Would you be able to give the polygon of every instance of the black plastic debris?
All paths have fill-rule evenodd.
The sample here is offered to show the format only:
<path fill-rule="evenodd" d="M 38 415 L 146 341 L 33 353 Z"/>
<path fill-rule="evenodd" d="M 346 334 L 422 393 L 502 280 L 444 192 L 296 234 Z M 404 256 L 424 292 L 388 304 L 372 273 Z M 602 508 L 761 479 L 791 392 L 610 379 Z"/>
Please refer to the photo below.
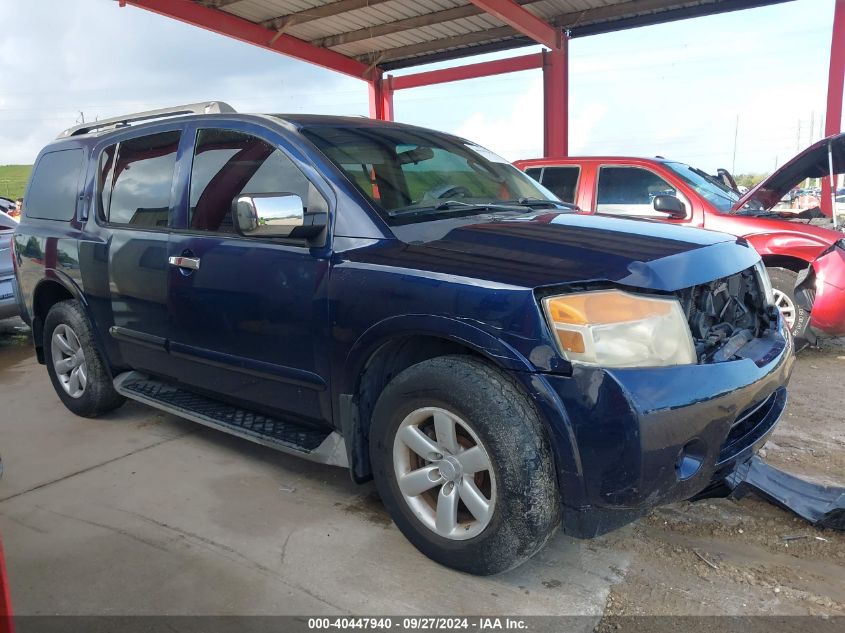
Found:
<path fill-rule="evenodd" d="M 836 486 L 828 486 L 807 481 L 773 467 L 758 456 L 754 457 L 742 464 L 728 477 L 725 483 L 732 489 L 731 497 L 740 498 L 752 492 L 794 513 L 818 527 L 845 531 L 845 488 Z"/>

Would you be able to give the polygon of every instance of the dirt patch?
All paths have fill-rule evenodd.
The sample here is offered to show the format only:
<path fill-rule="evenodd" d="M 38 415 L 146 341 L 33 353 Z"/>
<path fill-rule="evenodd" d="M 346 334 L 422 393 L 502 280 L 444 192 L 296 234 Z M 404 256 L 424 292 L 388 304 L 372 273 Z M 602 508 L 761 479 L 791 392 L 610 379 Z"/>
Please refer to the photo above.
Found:
<path fill-rule="evenodd" d="M 347 513 L 359 516 L 374 524 L 384 528 L 392 526 L 392 520 L 386 510 L 377 492 L 373 491 L 368 494 L 359 497 L 355 502 L 345 506 L 343 509 Z"/>
<path fill-rule="evenodd" d="M 596 540 L 596 545 L 625 551 L 633 557 L 622 582 L 613 587 L 607 601 L 605 617 L 596 630 L 616 630 L 617 624 L 628 631 L 635 622 L 625 616 L 646 615 L 845 615 L 845 533 L 821 530 L 752 495 L 739 501 L 726 499 L 676 504 L 660 508 L 635 524 Z M 775 466 L 802 476 L 833 483 L 845 483 L 845 345 L 840 339 L 800 354 L 790 386 L 790 399 L 785 417 L 764 449 L 765 458 Z M 705 619 L 686 619 L 684 627 L 704 631 L 713 621 Z M 649 625 L 648 618 L 639 624 Z"/>

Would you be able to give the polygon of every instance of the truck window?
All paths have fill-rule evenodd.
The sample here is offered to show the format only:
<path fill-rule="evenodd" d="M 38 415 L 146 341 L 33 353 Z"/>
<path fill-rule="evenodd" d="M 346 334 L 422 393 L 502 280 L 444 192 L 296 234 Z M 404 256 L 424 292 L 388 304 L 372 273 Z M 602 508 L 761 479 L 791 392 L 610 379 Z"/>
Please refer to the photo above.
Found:
<path fill-rule="evenodd" d="M 446 202 L 452 202 L 455 214 L 476 204 L 507 202 L 515 203 L 524 198 L 555 200 L 552 194 L 509 162 L 486 149 L 458 138 L 414 128 L 380 128 L 376 133 L 367 125 L 330 126 L 320 125 L 303 129 L 303 134 L 323 152 L 372 203 L 388 225 L 406 224 L 411 217 L 414 222 L 427 222 L 442 219 L 443 214 L 427 213 Z"/>
<path fill-rule="evenodd" d="M 75 214 L 79 183 L 83 159 L 83 149 L 69 149 L 44 154 L 36 166 L 24 205 L 24 213 L 27 217 L 51 220 L 69 221 Z"/>
<path fill-rule="evenodd" d="M 300 196 L 306 207 L 325 207 L 325 202 L 310 182 L 289 157 L 273 145 L 258 137 L 240 132 L 222 129 L 203 129 L 198 132 L 191 173 L 189 225 L 191 229 L 229 233 L 235 233 L 232 214 L 232 206 L 235 199 L 243 193 L 257 194 L 264 193 L 292 193 Z"/>
<path fill-rule="evenodd" d="M 172 187 L 178 146 L 181 134 L 178 130 L 122 141 L 117 147 L 117 158 L 112 168 L 109 147 L 100 157 L 100 176 L 110 179 L 113 184 L 110 191 L 110 200 L 108 193 L 100 195 L 101 203 L 108 204 L 103 209 L 103 216 L 110 223 L 152 228 L 168 226 Z"/>
<path fill-rule="evenodd" d="M 576 166 L 548 166 L 543 169 L 542 177 L 540 181 L 546 188 L 550 190 L 559 197 L 561 201 L 569 203 L 574 203 L 577 189 L 577 185 L 580 173 L 580 168 Z"/>
<path fill-rule="evenodd" d="M 602 166 L 599 172 L 596 212 L 601 213 L 619 215 L 648 216 L 665 218 L 665 214 L 655 212 L 652 205 L 653 198 L 657 195 L 677 195 L 676 190 L 667 182 L 649 170 L 636 167 L 616 167 Z"/>

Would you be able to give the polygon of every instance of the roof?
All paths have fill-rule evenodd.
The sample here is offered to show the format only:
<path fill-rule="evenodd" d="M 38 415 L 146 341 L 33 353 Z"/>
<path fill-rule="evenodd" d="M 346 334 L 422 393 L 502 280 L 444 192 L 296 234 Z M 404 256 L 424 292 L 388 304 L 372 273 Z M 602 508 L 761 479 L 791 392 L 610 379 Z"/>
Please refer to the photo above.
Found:
<path fill-rule="evenodd" d="M 284 36 L 289 36 L 381 69 L 387 70 L 530 45 L 533 41 L 469 0 L 336 0 L 190 0 L 206 9 L 226 13 Z M 681 19 L 779 3 L 786 0 L 514 0 L 528 11 L 555 27 L 569 30 L 572 38 Z M 129 4 L 145 4 L 129 0 Z"/>
<path fill-rule="evenodd" d="M 654 163 L 676 163 L 680 161 L 660 156 L 651 157 L 628 155 L 624 156 L 618 155 L 582 155 L 580 156 L 552 157 L 544 157 L 527 159 L 523 159 L 515 161 L 516 165 L 522 167 L 563 165 L 572 163 L 595 162 L 629 162 L 634 161 Z"/>
<path fill-rule="evenodd" d="M 112 118 L 77 125 L 62 132 L 51 145 L 69 142 L 95 142 L 101 138 L 117 134 L 129 129 L 143 130 L 171 120 L 183 121 L 214 121 L 222 118 L 241 121 L 266 122 L 268 118 L 300 130 L 318 126 L 356 128 L 377 128 L 415 130 L 446 136 L 453 135 L 408 124 L 356 116 L 292 113 L 240 113 L 221 100 L 176 106 L 148 111 L 127 114 Z M 6 200 L 1 195 L 0 200 Z"/>

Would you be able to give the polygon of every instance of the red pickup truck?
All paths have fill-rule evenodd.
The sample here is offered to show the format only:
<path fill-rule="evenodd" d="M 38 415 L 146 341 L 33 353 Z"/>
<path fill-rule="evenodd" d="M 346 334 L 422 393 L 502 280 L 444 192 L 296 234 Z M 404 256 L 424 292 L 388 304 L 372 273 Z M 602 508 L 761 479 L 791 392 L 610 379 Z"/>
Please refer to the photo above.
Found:
<path fill-rule="evenodd" d="M 835 175 L 845 172 L 845 133 L 819 141 L 784 165 L 768 178 L 743 196 L 716 177 L 682 163 L 662 158 L 644 158 L 601 156 L 533 159 L 518 161 L 516 165 L 553 192 L 563 201 L 575 204 L 585 213 L 647 217 L 666 222 L 716 230 L 743 237 L 758 250 L 770 274 L 776 301 L 795 334 L 810 339 L 845 335 L 845 233 L 837 230 L 829 219 L 820 219 L 818 209 L 807 209 L 797 212 L 789 206 L 789 192 L 805 178 L 829 177 L 831 164 Z M 835 208 L 843 206 L 833 201 Z"/>

